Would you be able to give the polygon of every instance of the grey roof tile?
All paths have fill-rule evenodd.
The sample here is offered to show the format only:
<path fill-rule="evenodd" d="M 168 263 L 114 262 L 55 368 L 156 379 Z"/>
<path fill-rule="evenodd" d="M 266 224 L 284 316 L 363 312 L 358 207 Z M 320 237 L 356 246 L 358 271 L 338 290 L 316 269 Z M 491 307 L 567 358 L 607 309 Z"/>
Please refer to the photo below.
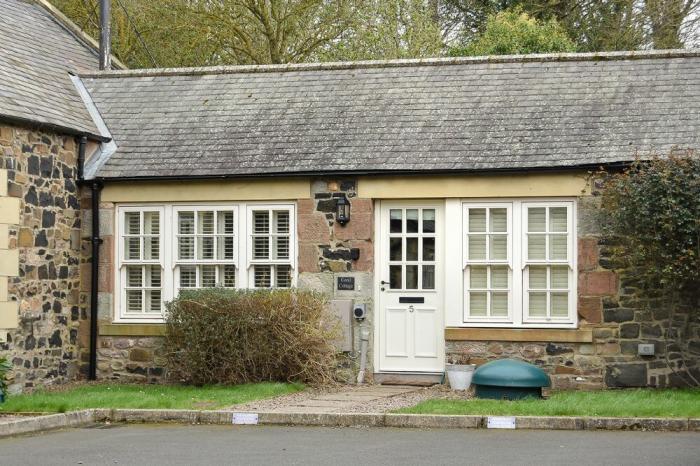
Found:
<path fill-rule="evenodd" d="M 96 70 L 98 66 L 98 56 L 94 50 L 57 22 L 49 12 L 35 3 L 18 0 L 0 0 L 0 118 L 18 119 L 65 128 L 80 133 L 100 135 L 72 82 L 69 73 Z"/>
<path fill-rule="evenodd" d="M 664 152 L 673 147 L 700 148 L 700 51 L 619 54 L 544 56 L 373 63 L 165 70 L 141 70 L 86 75 L 82 78 L 119 148 L 98 172 L 99 177 L 112 178 L 262 175 L 320 172 L 427 171 L 560 168 L 629 161 L 638 153 Z"/>

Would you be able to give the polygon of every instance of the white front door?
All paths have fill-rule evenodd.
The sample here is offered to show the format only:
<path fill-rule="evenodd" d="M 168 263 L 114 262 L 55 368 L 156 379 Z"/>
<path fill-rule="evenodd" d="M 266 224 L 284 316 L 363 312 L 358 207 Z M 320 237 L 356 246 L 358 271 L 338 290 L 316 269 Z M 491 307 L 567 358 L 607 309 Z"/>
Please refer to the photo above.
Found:
<path fill-rule="evenodd" d="M 414 202 L 381 201 L 379 209 L 378 243 L 379 247 L 378 262 L 376 266 L 376 279 L 379 292 L 377 338 L 379 345 L 379 370 L 389 372 L 399 371 L 412 372 L 440 372 L 444 371 L 443 277 L 442 273 L 443 237 L 443 203 L 418 201 Z"/>

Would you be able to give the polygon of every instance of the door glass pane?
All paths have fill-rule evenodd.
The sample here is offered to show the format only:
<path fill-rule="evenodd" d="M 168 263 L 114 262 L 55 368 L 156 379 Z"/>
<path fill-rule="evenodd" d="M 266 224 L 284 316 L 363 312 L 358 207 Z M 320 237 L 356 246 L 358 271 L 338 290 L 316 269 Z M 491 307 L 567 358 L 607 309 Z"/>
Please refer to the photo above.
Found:
<path fill-rule="evenodd" d="M 491 266 L 491 288 L 496 289 L 508 289 L 508 267 L 501 267 Z"/>
<path fill-rule="evenodd" d="M 406 233 L 418 233 L 418 209 L 406 209 Z"/>
<path fill-rule="evenodd" d="M 546 292 L 530 292 L 529 295 L 529 315 L 537 317 L 542 317 L 546 316 Z"/>
<path fill-rule="evenodd" d="M 507 260 L 507 235 L 490 235 L 490 260 Z"/>
<path fill-rule="evenodd" d="M 546 249 L 546 235 L 537 235 L 530 234 L 528 237 L 528 260 L 546 260 L 546 255 L 545 253 Z"/>
<path fill-rule="evenodd" d="M 389 267 L 390 281 L 390 289 L 402 289 L 402 266 L 398 265 L 392 265 Z"/>
<path fill-rule="evenodd" d="M 469 310 L 471 316 L 487 316 L 487 292 L 469 292 L 469 303 L 470 307 Z"/>
<path fill-rule="evenodd" d="M 435 233 L 435 209 L 423 209 L 423 233 Z"/>
<path fill-rule="evenodd" d="M 483 266 L 470 266 L 470 282 L 469 287 L 472 289 L 487 289 L 487 267 Z"/>
<path fill-rule="evenodd" d="M 422 265 L 422 288 L 426 290 L 430 290 L 435 289 L 435 265 Z"/>
<path fill-rule="evenodd" d="M 490 210 L 490 232 L 507 232 L 507 209 L 503 208 L 494 208 Z"/>
<path fill-rule="evenodd" d="M 567 289 L 568 287 L 569 268 L 560 266 L 552 266 L 550 269 L 550 288 L 555 289 Z"/>
<path fill-rule="evenodd" d="M 550 260 L 566 260 L 568 255 L 567 250 L 567 235 L 550 235 L 550 251 L 549 249 Z"/>
<path fill-rule="evenodd" d="M 546 266 L 528 266 L 529 272 L 529 289 L 547 289 L 547 270 Z"/>
<path fill-rule="evenodd" d="M 402 209 L 390 209 L 390 233 L 402 233 Z"/>
<path fill-rule="evenodd" d="M 549 221 L 550 225 L 549 228 L 550 232 L 567 232 L 567 207 L 551 207 L 549 213 Z"/>
<path fill-rule="evenodd" d="M 491 316 L 503 317 L 508 315 L 508 294 L 501 292 L 491 292 Z"/>
<path fill-rule="evenodd" d="M 418 289 L 418 265 L 406 265 L 406 289 Z"/>
<path fill-rule="evenodd" d="M 528 208 L 528 232 L 544 232 L 546 225 L 546 208 L 542 207 L 541 208 Z"/>
<path fill-rule="evenodd" d="M 469 209 L 469 221 L 468 232 L 486 232 L 486 209 L 480 208 L 482 209 Z"/>
<path fill-rule="evenodd" d="M 425 237 L 427 238 L 423 238 L 423 253 L 422 260 L 427 261 L 435 261 L 435 238 L 431 238 Z"/>
<path fill-rule="evenodd" d="M 402 261 L 402 238 L 398 237 L 399 238 L 390 238 L 390 261 Z"/>
<path fill-rule="evenodd" d="M 414 237 L 412 238 L 406 238 L 406 261 L 418 261 L 418 238 Z"/>
<path fill-rule="evenodd" d="M 469 255 L 470 260 L 486 260 L 486 235 L 469 235 L 468 241 Z"/>
<path fill-rule="evenodd" d="M 568 317 L 568 293 L 557 292 L 555 293 L 551 293 L 550 298 L 550 312 L 553 317 Z"/>

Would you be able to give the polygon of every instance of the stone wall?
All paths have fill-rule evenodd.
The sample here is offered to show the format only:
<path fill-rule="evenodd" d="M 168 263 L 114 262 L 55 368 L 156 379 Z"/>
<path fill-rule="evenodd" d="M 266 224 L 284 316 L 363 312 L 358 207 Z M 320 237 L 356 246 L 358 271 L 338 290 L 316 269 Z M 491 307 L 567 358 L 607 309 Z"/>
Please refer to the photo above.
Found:
<path fill-rule="evenodd" d="M 344 367 L 346 380 L 355 376 L 359 361 L 360 338 L 362 329 L 369 330 L 369 352 L 367 358 L 368 380 L 372 374 L 373 288 L 374 249 L 372 240 L 374 233 L 374 221 L 373 203 L 371 199 L 358 198 L 356 181 L 351 179 L 323 179 L 313 181 L 311 187 L 312 199 L 301 199 L 297 200 L 298 212 L 299 273 L 298 286 L 323 292 L 331 299 L 348 299 L 367 306 L 367 317 L 362 323 L 352 319 L 352 351 L 346 354 Z M 350 221 L 345 225 L 338 224 L 335 220 L 335 211 L 336 199 L 344 195 L 350 202 L 351 210 Z M 354 277 L 355 290 L 339 290 L 337 286 L 338 277 Z M 356 249 L 360 256 L 356 261 L 351 258 L 352 249 Z"/>
<path fill-rule="evenodd" d="M 578 199 L 578 303 L 579 329 L 591 329 L 594 341 L 587 343 L 476 341 L 456 341 L 447 343 L 447 359 L 457 362 L 481 364 L 490 360 L 508 357 L 525 360 L 541 367 L 550 374 L 555 389 L 592 389 L 601 388 L 686 386 L 683 382 L 685 367 L 677 342 L 672 338 L 667 341 L 670 317 L 667 309 L 660 305 L 650 307 L 638 298 L 633 279 L 614 270 L 606 246 L 602 244 L 596 216 L 598 200 L 594 195 Z M 700 322 L 687 326 L 684 336 L 686 349 L 695 351 L 695 357 L 687 361 L 697 377 L 700 376 Z M 639 343 L 655 344 L 655 356 L 637 356 Z"/>
<path fill-rule="evenodd" d="M 13 365 L 9 390 L 17 392 L 39 386 L 71 381 L 78 376 L 78 333 L 82 323 L 80 308 L 80 232 L 81 224 L 77 180 L 77 145 L 74 137 L 9 126 L 0 126 L 0 143 L 1 167 L 7 174 L 7 195 L 14 200 L 19 209 L 17 221 L 8 226 L 8 250 L 15 250 L 18 257 L 18 275 L 7 279 L 7 299 L 16 303 L 18 311 L 18 326 L 7 333 L 6 342 L 0 344 L 0 355 L 8 356 Z"/>

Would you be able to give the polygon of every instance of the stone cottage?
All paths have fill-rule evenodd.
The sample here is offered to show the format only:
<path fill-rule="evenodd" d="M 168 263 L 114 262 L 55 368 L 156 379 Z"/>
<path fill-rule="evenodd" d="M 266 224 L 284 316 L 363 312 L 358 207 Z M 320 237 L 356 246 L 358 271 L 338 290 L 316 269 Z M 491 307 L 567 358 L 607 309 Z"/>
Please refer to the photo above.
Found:
<path fill-rule="evenodd" d="M 7 290 L 0 288 L 2 321 L 8 336 L 0 354 L 11 354 L 21 385 L 67 380 L 92 369 L 99 379 L 156 382 L 164 376 L 162 336 L 165 306 L 181 289 L 217 286 L 236 288 L 309 288 L 326 292 L 349 324 L 346 350 L 355 355 L 362 337 L 369 341 L 373 380 L 438 380 L 449 361 L 480 363 L 511 356 L 536 363 L 552 376 L 555 389 L 678 385 L 685 370 L 699 371 L 700 355 L 686 367 L 664 335 L 668 314 L 640 306 L 630 285 L 609 266 L 596 222 L 596 198 L 590 170 L 625 167 L 637 154 L 700 147 L 700 51 L 546 55 L 212 68 L 94 71 L 94 66 L 66 67 L 72 48 L 55 50 L 60 59 L 41 63 L 53 73 L 31 83 L 32 97 L 47 113 L 15 116 L 12 101 L 0 100 L 5 173 L 8 187 L 1 212 L 7 234 L 0 273 L 9 276 Z M 25 84 L 35 69 L 14 66 L 7 51 L 34 56 L 26 40 L 0 50 L 0 71 Z M 0 7 L 39 11 L 37 6 L 10 0 L 0 0 Z M 69 111 L 55 112 L 57 95 L 70 96 Z M 74 53 L 96 59 L 90 48 L 79 43 Z M 66 119 L 51 123 L 36 119 L 57 113 Z M 28 28 L 20 21 L 10 22 L 16 36 Z M 367 311 L 363 320 L 348 315 L 357 306 Z M 638 354 L 642 343 L 653 344 L 653 355 Z M 55 34 L 78 40 L 54 23 Z M 691 341 L 700 340 L 700 326 L 691 328 Z M 99 258 L 91 257 L 91 237 Z M 97 351 L 88 351 L 91 334 Z"/>

